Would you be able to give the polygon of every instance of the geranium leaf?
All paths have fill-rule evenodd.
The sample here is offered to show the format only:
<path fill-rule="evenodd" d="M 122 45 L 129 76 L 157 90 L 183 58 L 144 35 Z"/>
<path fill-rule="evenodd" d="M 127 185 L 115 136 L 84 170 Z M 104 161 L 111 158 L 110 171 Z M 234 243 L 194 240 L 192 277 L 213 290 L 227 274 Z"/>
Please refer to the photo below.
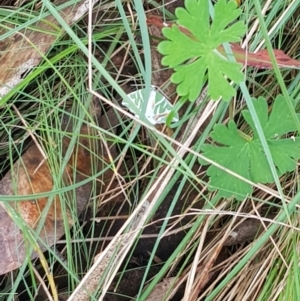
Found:
<path fill-rule="evenodd" d="M 251 137 L 239 131 L 234 121 L 229 121 L 228 126 L 221 124 L 215 125 L 213 130 L 210 136 L 217 145 L 213 144 L 204 144 L 202 148 L 204 156 L 214 161 L 222 166 L 255 183 L 272 183 L 274 180 L 266 157 L 250 114 L 249 110 L 244 110 L 242 114 L 252 130 L 253 136 Z M 279 177 L 285 173 L 293 171 L 296 167 L 297 160 L 300 159 L 300 139 L 292 136 L 289 138 L 281 138 L 281 136 L 297 130 L 296 125 L 291 116 L 289 111 L 284 104 L 283 96 L 279 95 L 275 100 L 272 111 L 269 115 L 267 102 L 264 98 L 254 99 L 253 102 L 270 150 L 271 155 Z M 210 178 L 210 190 L 218 190 L 221 197 L 233 197 L 241 199 L 252 193 L 252 189 L 251 185 L 240 179 L 212 165 L 208 168 L 207 173 Z M 204 165 L 209 163 L 200 161 Z"/>
<path fill-rule="evenodd" d="M 238 21 L 232 25 L 230 24 L 237 19 L 241 12 L 235 1 L 219 0 L 214 7 L 215 11 L 214 18 L 210 26 L 208 1 L 198 0 L 185 0 L 185 8 L 176 9 L 177 25 L 163 29 L 163 34 L 169 40 L 159 43 L 158 50 L 165 56 L 162 60 L 162 64 L 174 69 L 175 72 L 171 79 L 174 83 L 178 84 L 177 93 L 181 96 L 187 96 L 190 101 L 194 101 L 199 96 L 201 87 L 203 86 L 206 72 L 208 75 L 208 94 L 215 100 L 221 97 L 225 100 L 228 100 L 235 95 L 235 91 L 227 80 L 231 80 L 239 84 L 244 78 L 241 68 L 241 64 L 235 62 L 229 61 L 227 57 L 220 53 L 218 50 L 223 43 L 227 43 L 240 41 L 241 37 L 245 34 L 246 28 L 242 21 Z M 182 28 L 186 28 L 187 32 L 182 30 Z"/>

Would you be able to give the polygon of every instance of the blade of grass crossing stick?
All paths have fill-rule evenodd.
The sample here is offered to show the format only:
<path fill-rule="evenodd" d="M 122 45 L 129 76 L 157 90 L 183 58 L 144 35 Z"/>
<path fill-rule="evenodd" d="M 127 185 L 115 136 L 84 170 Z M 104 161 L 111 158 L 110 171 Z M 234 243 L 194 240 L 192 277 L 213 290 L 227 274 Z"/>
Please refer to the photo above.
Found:
<path fill-rule="evenodd" d="M 149 37 L 148 26 L 147 27 L 145 12 L 143 6 L 143 2 L 139 0 L 134 0 L 136 10 L 139 22 L 142 40 L 143 46 L 144 57 L 145 67 L 145 71 L 143 75 L 144 80 L 145 84 L 145 99 L 149 99 L 151 88 L 152 69 L 151 50 Z M 145 116 L 146 111 L 147 107 L 146 101 L 143 105 L 142 110 L 142 116 Z"/>
<path fill-rule="evenodd" d="M 121 16 L 123 24 L 127 33 L 129 41 L 133 50 L 133 53 L 135 58 L 137 62 L 137 64 L 141 73 L 141 74 L 145 74 L 144 66 L 143 65 L 137 46 L 128 21 L 127 18 L 126 14 L 123 7 L 123 3 L 121 3 L 125 1 L 117 0 L 115 0 L 116 4 Z"/>

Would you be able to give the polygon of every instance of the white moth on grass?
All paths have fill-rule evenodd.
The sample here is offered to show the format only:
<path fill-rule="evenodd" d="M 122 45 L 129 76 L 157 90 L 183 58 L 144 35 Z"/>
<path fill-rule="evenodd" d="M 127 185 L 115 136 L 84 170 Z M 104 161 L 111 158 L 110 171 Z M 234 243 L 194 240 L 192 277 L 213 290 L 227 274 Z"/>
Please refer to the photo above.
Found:
<path fill-rule="evenodd" d="M 151 86 L 150 94 L 148 100 L 145 100 L 145 93 L 146 93 L 145 89 L 140 89 L 128 94 L 129 101 L 125 100 L 122 101 L 122 105 L 128 108 L 130 112 L 132 112 L 137 118 L 142 119 L 142 111 L 145 102 L 147 102 L 146 106 L 145 117 L 152 125 L 158 124 L 162 124 L 166 123 L 166 120 L 169 114 L 173 110 L 173 105 L 169 101 L 166 96 L 159 92 L 157 87 Z M 178 122 L 179 118 L 178 114 L 176 113 L 171 122 Z"/>

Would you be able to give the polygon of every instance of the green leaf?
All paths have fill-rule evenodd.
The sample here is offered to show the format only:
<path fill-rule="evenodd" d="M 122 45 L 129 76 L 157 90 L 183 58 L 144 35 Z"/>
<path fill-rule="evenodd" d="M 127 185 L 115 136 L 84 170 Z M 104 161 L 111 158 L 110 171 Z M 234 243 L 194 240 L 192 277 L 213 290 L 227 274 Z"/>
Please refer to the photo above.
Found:
<path fill-rule="evenodd" d="M 265 134 L 266 138 L 272 138 L 280 136 L 284 134 L 295 130 L 295 123 L 291 115 L 290 116 L 290 111 L 287 105 L 283 96 L 279 95 L 276 99 L 273 105 L 271 114 L 268 119 L 268 114 L 267 103 L 263 97 L 259 97 L 258 100 L 254 101 L 254 106 L 256 111 L 258 115 Z M 242 113 L 244 118 L 254 131 L 256 136 L 258 135 L 256 131 L 249 111 L 243 111 Z M 284 118 L 278 119 L 278 116 L 286 116 Z"/>
<path fill-rule="evenodd" d="M 196 61 L 188 65 L 176 67 L 175 70 L 176 72 L 172 75 L 171 79 L 175 84 L 179 84 L 177 88 L 177 94 L 181 96 L 189 95 L 189 99 L 196 99 L 200 93 L 202 86 L 198 83 L 203 83 L 206 69 L 204 59 L 199 59 Z M 195 74 L 193 78 L 188 75 L 193 74 L 191 73 Z"/>
<path fill-rule="evenodd" d="M 204 0 L 185 0 L 185 8 L 176 8 L 177 25 L 173 25 L 172 28 L 164 28 L 162 33 L 169 40 L 160 42 L 158 48 L 159 52 L 164 55 L 162 60 L 162 64 L 174 69 L 175 72 L 171 78 L 172 82 L 178 84 L 177 93 L 181 96 L 186 96 L 190 101 L 194 101 L 199 95 L 203 85 L 206 73 L 208 73 L 208 92 L 212 99 L 217 99 L 222 96 L 224 100 L 228 100 L 235 95 L 235 90 L 229 84 L 228 79 L 238 83 L 242 81 L 244 77 L 241 71 L 241 64 L 230 61 L 218 51 L 223 43 L 238 42 L 245 33 L 246 28 L 243 22 L 239 21 L 232 25 L 229 25 L 238 18 L 242 11 L 236 7 L 236 1 L 219 0 L 214 7 L 214 18 L 210 26 L 209 9 L 208 1 Z M 189 31 L 189 33 L 181 30 L 180 25 Z"/>
<path fill-rule="evenodd" d="M 242 114 L 252 130 L 254 137 L 250 137 L 238 130 L 234 121 L 229 121 L 228 126 L 221 124 L 216 124 L 210 136 L 217 145 L 205 144 L 202 146 L 203 155 L 226 168 L 255 183 L 272 183 L 274 180 L 255 127 L 250 114 L 249 110 L 244 110 Z M 265 136 L 279 177 L 288 172 L 293 171 L 296 167 L 297 160 L 300 159 L 300 139 L 292 137 L 290 138 L 281 138 L 281 136 L 297 130 L 296 126 L 288 109 L 284 101 L 283 96 L 279 95 L 275 100 L 272 111 L 269 115 L 267 101 L 263 98 L 252 100 Z M 210 190 L 214 191 L 219 190 L 220 197 L 234 197 L 238 199 L 242 199 L 252 193 L 253 189 L 251 185 L 212 165 L 208 168 L 207 173 L 210 178 Z M 204 166 L 209 163 L 200 161 Z"/>

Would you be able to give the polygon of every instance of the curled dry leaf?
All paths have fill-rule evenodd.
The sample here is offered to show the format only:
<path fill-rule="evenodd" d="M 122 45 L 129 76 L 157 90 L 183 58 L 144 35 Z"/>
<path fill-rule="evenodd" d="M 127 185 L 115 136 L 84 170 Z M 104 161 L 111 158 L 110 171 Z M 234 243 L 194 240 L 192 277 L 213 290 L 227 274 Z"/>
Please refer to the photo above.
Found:
<path fill-rule="evenodd" d="M 246 66 L 250 66 L 255 67 L 261 69 L 269 69 L 273 68 L 273 67 L 268 51 L 264 49 L 254 53 L 249 52 L 236 43 L 232 43 L 230 44 L 232 52 L 236 61 Z M 277 63 L 280 68 L 291 68 L 300 69 L 300 61 L 292 58 L 287 55 L 281 50 L 274 49 L 275 58 Z M 179 30 L 188 36 L 192 39 L 196 39 L 195 38 L 188 29 L 182 26 L 179 26 L 173 23 L 168 22 L 164 22 L 160 16 L 154 15 L 150 15 L 147 19 L 147 24 L 156 26 L 160 28 L 178 26 Z M 228 55 L 222 45 L 216 49 L 222 54 L 228 56 Z"/>
<path fill-rule="evenodd" d="M 246 66 L 252 66 L 261 69 L 272 69 L 273 67 L 268 51 L 265 49 L 260 50 L 256 53 L 252 53 L 248 52 L 244 49 L 238 44 L 232 44 L 231 47 L 232 51 L 237 62 L 239 62 Z M 296 60 L 292 58 L 287 55 L 281 50 L 273 49 L 277 63 L 280 68 L 296 68 L 294 69 L 300 68 L 300 61 Z M 221 53 L 225 53 L 225 49 L 222 49 Z"/>
<path fill-rule="evenodd" d="M 0 201 L 0 252 L 1 256 L 0 265 L 0 274 L 4 274 L 21 266 L 27 256 L 28 242 L 25 244 L 23 233 L 8 214 L 7 209 L 11 208 L 24 222 L 34 230 L 39 222 L 43 212 L 48 202 L 48 197 L 40 198 L 36 200 L 26 200 L 27 195 L 49 192 L 53 189 L 53 172 L 50 168 L 47 161 L 45 161 L 37 146 L 33 144 L 14 165 L 13 169 L 0 181 L 0 194 L 4 201 Z M 103 169 L 103 162 L 96 158 L 102 157 L 105 162 L 109 158 L 114 159 L 116 156 L 116 146 L 107 142 L 106 145 L 109 149 L 109 155 L 103 142 L 99 140 L 97 131 L 83 124 L 80 131 L 80 136 L 76 144 L 63 175 L 63 185 L 68 186 L 83 181 L 99 170 Z M 57 195 L 53 200 L 41 231 L 39 237 L 46 245 L 51 246 L 64 234 L 65 227 L 64 222 L 64 217 L 62 210 L 66 209 L 69 225 L 72 226 L 71 210 L 79 215 L 85 208 L 89 200 L 93 183 L 89 182 L 73 190 L 69 191 L 64 194 L 65 199 L 69 201 L 65 206 L 61 206 L 61 198 Z M 110 109 L 106 115 L 110 120 L 97 116 L 99 120 L 99 126 L 110 131 L 119 123 L 119 119 L 114 110 Z M 71 123 L 65 121 L 62 126 L 65 132 L 69 132 L 68 137 L 64 136 L 62 142 L 62 157 L 64 157 L 70 142 L 70 137 L 73 135 Z M 5 202 L 4 196 L 17 195 L 24 195 L 24 200 L 16 202 Z M 112 170 L 107 170 L 102 176 L 101 182 L 104 185 L 110 182 L 113 174 Z M 39 244 L 43 252 L 46 248 L 43 244 Z M 37 257 L 37 253 L 32 253 L 31 258 Z M 95 159 L 95 154 L 99 154 Z M 96 141 L 92 141 L 95 137 Z"/>
<path fill-rule="evenodd" d="M 28 225 L 31 229 L 35 230 L 50 200 L 46 197 L 39 198 L 35 200 L 26 200 L 26 196 L 34 194 L 49 192 L 53 189 L 53 176 L 47 161 L 44 158 L 36 145 L 32 145 L 14 165 L 13 169 L 0 181 L 0 193 L 4 201 L 0 201 L 0 251 L 1 255 L 0 268 L 0 274 L 6 273 L 21 266 L 28 255 L 28 241 L 25 243 L 22 230 L 16 225 L 9 214 L 20 216 L 19 220 L 24 222 L 24 226 Z M 71 190 L 63 196 L 69 201 L 69 209 L 67 203 L 62 207 L 61 198 L 57 195 L 54 197 L 39 236 L 48 246 L 53 245 L 57 239 L 63 235 L 65 230 L 63 210 L 67 210 L 68 221 L 71 226 L 72 222 L 70 210 L 74 210 L 77 207 L 78 214 L 83 211 L 89 199 L 91 191 L 92 183 L 90 182 L 77 188 L 75 192 L 76 197 L 75 201 Z M 81 137 L 78 142 L 78 146 L 73 152 L 63 175 L 63 181 L 65 186 L 73 184 L 82 181 L 92 174 L 92 152 L 91 145 L 93 145 L 87 137 L 91 135 L 91 129 L 84 125 L 81 129 L 81 134 L 86 135 L 86 138 Z M 25 200 L 5 202 L 4 195 L 24 195 Z M 63 137 L 63 153 L 67 150 L 70 140 L 69 138 Z M 37 253 L 33 253 L 31 258 L 37 257 Z M 46 248 L 40 244 L 43 252 Z"/>
<path fill-rule="evenodd" d="M 48 51 L 59 35 L 63 32 L 54 16 L 50 15 L 34 24 L 30 27 L 16 32 L 0 42 L 0 61 L 1 65 L 0 80 L 0 98 L 4 96 L 19 83 L 21 82 L 24 76 L 41 61 L 43 55 Z M 18 202 L 9 202 L 9 207 L 5 201 L 0 201 L 0 251 L 1 255 L 0 268 L 0 275 L 20 267 L 27 255 L 22 232 L 13 221 L 7 212 L 8 207 L 23 220 L 28 225 L 34 229 L 39 221 L 40 216 L 48 201 L 47 197 L 36 200 L 25 200 Z M 0 193 L 2 197 L 6 195 L 28 195 L 52 191 L 53 185 L 53 180 L 50 169 L 37 147 L 34 145 L 16 162 L 12 170 L 0 181 Z M 81 181 L 91 174 L 90 165 L 92 151 L 88 139 L 82 138 L 79 142 L 83 145 L 78 148 L 78 155 L 75 160 L 75 151 L 70 160 L 64 174 L 64 184 L 69 185 Z M 45 240 L 47 245 L 52 245 L 64 232 L 64 226 L 60 200 L 57 195 L 52 203 L 40 235 L 41 239 Z M 84 15 L 88 9 L 88 0 L 81 0 L 76 5 L 71 4 L 60 11 L 66 22 L 71 25 Z M 78 214 L 84 208 L 89 198 L 92 184 L 88 183 L 76 189 L 76 203 Z M 66 149 L 70 141 L 66 136 L 63 140 L 63 148 Z M 52 3 L 57 6 L 66 2 L 66 0 L 57 0 Z M 82 127 L 81 133 L 86 134 L 91 130 L 87 127 Z M 1 35 L 8 32 L 9 26 L 1 28 Z M 71 221 L 70 214 L 67 214 L 70 223 Z M 38 254 L 32 254 L 32 258 Z"/>

